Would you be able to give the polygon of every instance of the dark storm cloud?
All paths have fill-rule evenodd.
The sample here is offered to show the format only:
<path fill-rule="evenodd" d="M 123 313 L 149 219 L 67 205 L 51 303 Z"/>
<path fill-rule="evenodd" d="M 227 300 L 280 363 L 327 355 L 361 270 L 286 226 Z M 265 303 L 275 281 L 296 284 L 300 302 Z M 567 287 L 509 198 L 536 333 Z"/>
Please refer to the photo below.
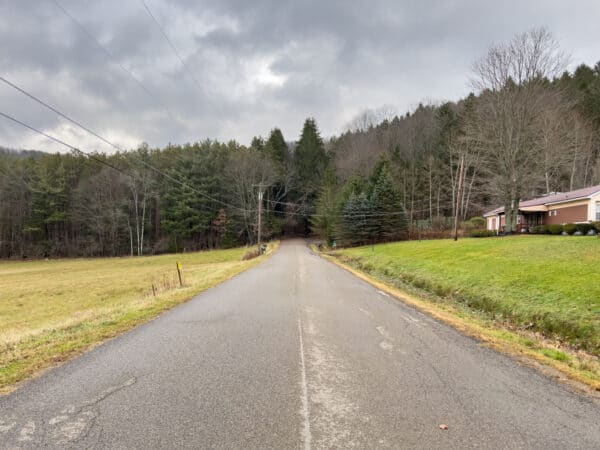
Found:
<path fill-rule="evenodd" d="M 1 0 L 0 5 L 0 60 L 1 74 L 83 122 L 120 145 L 130 147 L 144 141 L 157 146 L 206 138 L 237 139 L 246 144 L 254 134 L 267 134 L 271 127 L 280 126 L 288 139 L 296 139 L 305 116 L 315 116 L 325 135 L 337 134 L 350 119 L 365 108 L 391 105 L 403 113 L 424 99 L 436 101 L 457 99 L 468 92 L 469 65 L 492 43 L 508 39 L 514 33 L 545 25 L 554 33 L 575 63 L 595 63 L 600 57 L 597 51 L 600 29 L 596 26 L 600 5 L 592 0 L 571 5 L 557 1 L 393 1 L 247 1 L 147 0 L 148 5 L 180 53 L 192 75 L 183 67 L 139 1 L 58 0 L 61 5 L 117 59 L 111 59 L 53 1 Z M 108 148 L 5 86 L 0 84 L 0 109 L 77 145 L 102 149 Z M 57 148 L 27 132 L 0 120 L 0 146 Z M 132 73 L 143 84 L 142 88 L 126 71 Z"/>

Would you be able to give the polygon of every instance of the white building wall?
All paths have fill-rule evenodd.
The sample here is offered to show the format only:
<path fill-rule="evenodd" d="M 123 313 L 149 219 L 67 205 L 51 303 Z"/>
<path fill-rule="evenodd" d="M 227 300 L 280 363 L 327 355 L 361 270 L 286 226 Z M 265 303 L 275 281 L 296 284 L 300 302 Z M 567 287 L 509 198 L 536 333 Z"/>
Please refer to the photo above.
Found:
<path fill-rule="evenodd" d="M 600 201 L 600 193 L 597 194 L 593 196 L 592 196 L 590 201 L 588 205 L 588 221 L 596 221 L 596 206 Z"/>

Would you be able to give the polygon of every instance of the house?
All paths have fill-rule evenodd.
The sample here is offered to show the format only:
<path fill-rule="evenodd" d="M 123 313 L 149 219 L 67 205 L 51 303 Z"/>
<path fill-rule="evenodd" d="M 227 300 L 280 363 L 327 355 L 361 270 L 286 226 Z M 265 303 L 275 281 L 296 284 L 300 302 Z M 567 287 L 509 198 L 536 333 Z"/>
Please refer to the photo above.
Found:
<path fill-rule="evenodd" d="M 553 193 L 542 197 L 520 202 L 517 220 L 517 231 L 526 232 L 533 226 L 553 224 L 578 223 L 600 221 L 600 185 L 599 185 L 563 193 Z M 504 208 L 500 207 L 484 214 L 487 221 L 487 229 L 502 232 L 505 226 L 505 217 Z"/>

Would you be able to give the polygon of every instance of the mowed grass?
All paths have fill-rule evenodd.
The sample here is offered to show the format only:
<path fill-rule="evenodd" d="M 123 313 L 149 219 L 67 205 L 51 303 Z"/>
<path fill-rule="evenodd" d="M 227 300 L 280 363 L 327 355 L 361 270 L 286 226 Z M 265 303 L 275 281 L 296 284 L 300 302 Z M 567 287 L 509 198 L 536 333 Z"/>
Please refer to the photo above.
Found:
<path fill-rule="evenodd" d="M 204 252 L 143 257 L 81 259 L 20 262 L 0 262 L 0 392 L 9 390 L 10 386 L 41 370 L 81 352 L 94 345 L 155 317 L 163 311 L 259 263 L 264 257 L 242 262 L 245 248 Z M 177 261 L 182 262 L 184 287 L 179 287 L 176 266 Z M 154 283 L 156 297 L 152 287 Z"/>
<path fill-rule="evenodd" d="M 517 236 L 500 238 L 441 240 L 403 242 L 341 250 L 335 253 L 337 257 L 357 268 L 393 284 L 411 286 L 451 301 L 458 302 L 483 312 L 495 320 L 525 329 L 540 332 L 549 337 L 561 340 L 597 356 L 600 354 L 600 239 L 592 237 L 554 236 Z"/>

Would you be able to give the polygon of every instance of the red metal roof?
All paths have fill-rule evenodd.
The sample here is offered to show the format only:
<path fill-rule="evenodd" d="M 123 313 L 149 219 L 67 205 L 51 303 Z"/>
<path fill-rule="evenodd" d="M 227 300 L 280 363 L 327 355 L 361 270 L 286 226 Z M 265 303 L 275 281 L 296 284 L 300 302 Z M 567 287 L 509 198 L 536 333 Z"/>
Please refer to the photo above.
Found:
<path fill-rule="evenodd" d="M 559 193 L 540 197 L 533 199 L 520 202 L 520 207 L 547 205 L 581 199 L 588 198 L 595 194 L 600 192 L 600 185 L 598 185 L 563 193 Z M 490 216 L 504 212 L 504 206 L 485 213 L 484 216 Z"/>

